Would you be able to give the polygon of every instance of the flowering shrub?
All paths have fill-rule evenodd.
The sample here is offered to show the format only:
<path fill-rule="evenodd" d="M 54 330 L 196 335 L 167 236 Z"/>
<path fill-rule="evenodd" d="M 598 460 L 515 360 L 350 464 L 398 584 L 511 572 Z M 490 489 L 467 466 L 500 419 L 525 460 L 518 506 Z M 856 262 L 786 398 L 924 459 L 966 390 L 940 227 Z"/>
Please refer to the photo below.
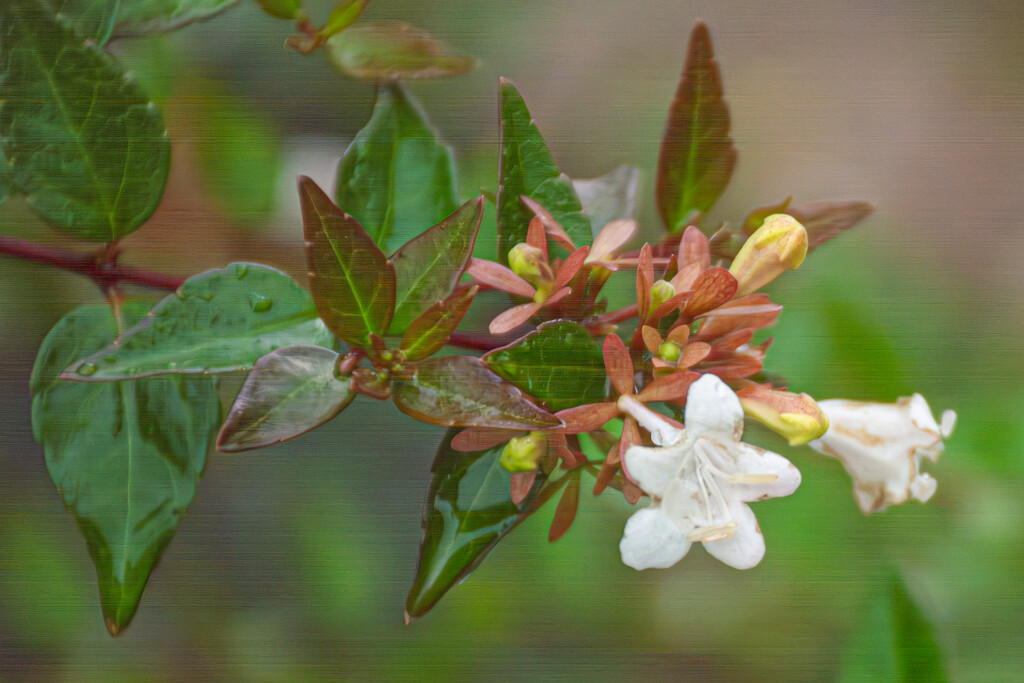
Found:
<path fill-rule="evenodd" d="M 448 55 L 413 28 L 354 24 L 365 2 L 341 2 L 321 29 L 313 26 L 298 2 L 259 0 L 270 14 L 295 21 L 302 36 L 289 42 L 302 53 L 327 48 L 341 72 L 380 83 L 374 115 L 342 158 L 333 197 L 307 176 L 298 179 L 309 289 L 267 265 L 240 262 L 181 281 L 117 264 L 118 241 L 143 224 L 160 201 L 169 166 L 169 144 L 159 111 L 103 46 L 110 36 L 171 27 L 195 18 L 114 14 L 101 22 L 30 0 L 0 6 L 0 200 L 17 193 L 57 229 L 105 245 L 93 254 L 68 254 L 13 240 L 0 242 L 3 252 L 82 272 L 103 288 L 110 306 L 85 306 L 68 313 L 43 341 L 32 377 L 34 435 L 44 448 L 48 470 L 80 527 L 96 564 L 105 622 L 115 636 L 130 623 L 150 574 L 192 500 L 211 441 L 221 453 L 252 450 L 294 439 L 340 415 L 355 400 L 390 400 L 412 419 L 448 428 L 432 464 L 418 568 L 406 605 L 407 620 L 425 614 L 521 521 L 557 497 L 549 539 L 561 538 L 574 522 L 586 474 L 596 495 L 613 488 L 630 503 L 650 502 L 627 520 L 620 545 L 623 563 L 638 569 L 670 567 L 698 543 L 734 569 L 752 569 L 766 554 L 765 538 L 748 503 L 794 493 L 802 476 L 786 458 L 741 441 L 745 416 L 762 423 L 789 441 L 842 459 L 864 513 L 933 494 L 936 482 L 919 468 L 922 456 L 936 459 L 956 417 L 947 412 L 939 425 L 920 395 L 889 405 L 814 400 L 763 369 L 772 339 L 762 336 L 783 311 L 762 289 L 872 211 L 865 202 L 816 202 L 757 207 L 736 226 L 711 224 L 706 217 L 729 181 L 737 156 L 707 27 L 697 23 L 662 141 L 656 170 L 656 201 L 666 232 L 656 243 L 633 244 L 635 173 L 617 171 L 595 181 L 573 181 L 560 172 L 515 85 L 499 82 L 501 155 L 495 193 L 457 201 L 452 160 L 399 80 L 464 72 L 473 61 Z M 225 420 L 219 418 L 217 374 L 249 372 Z M 488 200 L 496 206 L 497 254 L 482 254 L 476 242 Z M 631 280 L 636 301 L 610 311 L 601 290 L 613 278 Z M 464 317 L 478 299 L 503 308 L 484 330 L 464 330 Z M 154 306 L 124 298 L 120 285 L 129 282 L 174 291 Z M 480 356 L 445 353 L 449 346 L 480 352 Z M 62 62 L 73 58 L 76 67 L 51 77 Z"/>

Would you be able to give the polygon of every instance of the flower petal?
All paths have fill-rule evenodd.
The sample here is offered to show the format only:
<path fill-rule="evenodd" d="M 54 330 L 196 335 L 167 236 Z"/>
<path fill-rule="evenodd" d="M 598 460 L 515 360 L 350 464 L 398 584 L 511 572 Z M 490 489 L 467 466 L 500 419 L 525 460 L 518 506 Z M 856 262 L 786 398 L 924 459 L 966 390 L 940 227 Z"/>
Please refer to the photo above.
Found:
<path fill-rule="evenodd" d="M 471 258 L 466 272 L 480 283 L 507 292 L 528 298 L 532 298 L 536 293 L 535 288 L 517 275 L 510 269 L 493 262 L 481 259 Z"/>
<path fill-rule="evenodd" d="M 671 567 L 684 557 L 690 549 L 691 544 L 679 528 L 657 508 L 649 507 L 637 512 L 628 520 L 619 547 L 623 563 L 637 570 Z"/>
<path fill-rule="evenodd" d="M 731 495 L 742 501 L 749 502 L 771 498 L 788 496 L 798 488 L 802 480 L 800 471 L 789 461 L 779 454 L 751 445 L 740 442 L 734 442 L 727 447 L 735 470 L 734 480 L 727 485 Z"/>
<path fill-rule="evenodd" d="M 591 249 L 591 254 L 587 257 L 587 262 L 603 261 L 609 258 L 633 236 L 637 228 L 637 222 L 632 219 L 618 219 L 605 224 L 595 237 Z"/>
<path fill-rule="evenodd" d="M 729 506 L 733 521 L 738 525 L 731 537 L 722 540 L 703 543 L 705 550 L 711 555 L 720 561 L 736 569 L 749 569 L 760 563 L 764 556 L 766 551 L 765 541 L 752 510 L 745 504 L 737 502 Z"/>
<path fill-rule="evenodd" d="M 656 447 L 632 446 L 625 453 L 623 460 L 624 468 L 628 477 L 636 483 L 649 495 L 653 497 L 661 498 L 677 475 L 680 469 L 683 459 L 683 451 L 679 447 L 673 446 L 660 448 Z"/>
<path fill-rule="evenodd" d="M 734 392 L 715 375 L 705 374 L 690 386 L 687 399 L 684 422 L 691 436 L 695 438 L 708 434 L 715 434 L 726 437 L 731 436 L 734 441 L 738 441 L 743 432 L 743 411 L 740 401 Z"/>

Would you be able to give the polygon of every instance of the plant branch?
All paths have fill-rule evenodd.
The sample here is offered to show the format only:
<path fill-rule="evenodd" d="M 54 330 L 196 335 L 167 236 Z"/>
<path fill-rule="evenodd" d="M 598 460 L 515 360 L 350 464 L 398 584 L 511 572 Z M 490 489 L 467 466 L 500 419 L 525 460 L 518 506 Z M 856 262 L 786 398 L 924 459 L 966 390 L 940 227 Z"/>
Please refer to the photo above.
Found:
<path fill-rule="evenodd" d="M 123 265 L 117 263 L 117 250 L 107 247 L 91 252 L 82 253 L 53 248 L 12 237 L 0 236 L 0 254 L 59 268 L 80 274 L 90 278 L 103 289 L 122 283 L 134 284 L 158 289 L 175 290 L 184 282 L 184 278 L 177 277 Z"/>

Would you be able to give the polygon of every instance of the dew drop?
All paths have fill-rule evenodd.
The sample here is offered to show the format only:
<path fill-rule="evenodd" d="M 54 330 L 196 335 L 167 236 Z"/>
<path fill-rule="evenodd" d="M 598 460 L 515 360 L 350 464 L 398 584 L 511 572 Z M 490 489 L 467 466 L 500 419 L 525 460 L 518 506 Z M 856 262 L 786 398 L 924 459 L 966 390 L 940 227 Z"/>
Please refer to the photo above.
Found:
<path fill-rule="evenodd" d="M 103 358 L 104 362 L 107 363 L 112 364 L 116 362 L 117 360 L 116 356 L 112 355 L 108 355 Z"/>
<path fill-rule="evenodd" d="M 90 363 L 85 363 L 80 366 L 77 370 L 77 374 L 84 376 L 89 376 L 93 374 L 97 371 L 97 365 Z"/>
<path fill-rule="evenodd" d="M 245 278 L 249 272 L 249 266 L 244 264 L 236 267 L 235 270 L 235 275 L 238 280 L 241 280 Z"/>

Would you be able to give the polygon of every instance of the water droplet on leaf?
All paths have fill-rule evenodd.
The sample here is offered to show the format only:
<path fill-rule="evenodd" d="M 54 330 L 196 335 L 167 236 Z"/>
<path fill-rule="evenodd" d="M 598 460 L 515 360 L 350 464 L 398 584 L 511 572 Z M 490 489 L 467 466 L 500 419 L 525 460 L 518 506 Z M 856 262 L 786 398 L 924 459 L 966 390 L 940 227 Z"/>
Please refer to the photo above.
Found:
<path fill-rule="evenodd" d="M 83 376 L 89 376 L 93 374 L 97 371 L 97 365 L 90 363 L 84 363 L 77 369 L 77 373 Z"/>
<path fill-rule="evenodd" d="M 273 304 L 272 299 L 254 293 L 250 298 L 250 302 L 253 312 L 260 313 L 266 312 L 270 310 Z"/>

